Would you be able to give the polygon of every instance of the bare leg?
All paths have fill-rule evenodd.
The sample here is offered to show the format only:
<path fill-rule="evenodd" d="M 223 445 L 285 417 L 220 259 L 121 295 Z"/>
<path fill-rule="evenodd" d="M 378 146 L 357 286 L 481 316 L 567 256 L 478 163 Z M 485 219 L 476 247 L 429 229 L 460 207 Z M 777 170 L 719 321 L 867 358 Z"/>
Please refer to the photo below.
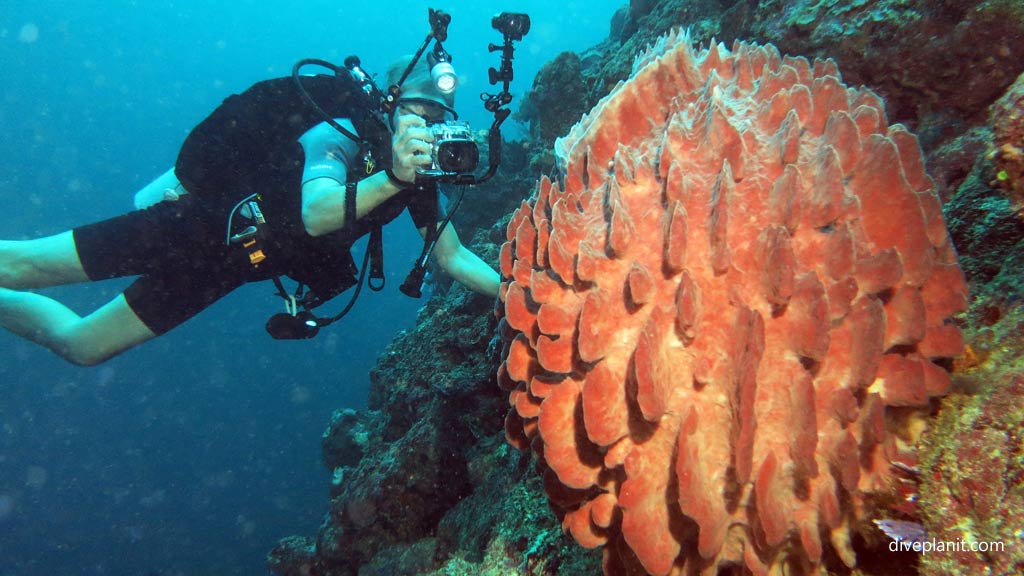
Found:
<path fill-rule="evenodd" d="M 138 318 L 121 295 L 91 314 L 83 318 L 57 301 L 31 292 L 22 292 L 0 288 L 0 325 L 29 340 L 44 346 L 71 363 L 84 366 L 96 365 L 132 347 L 155 337 L 154 333 Z"/>
<path fill-rule="evenodd" d="M 0 326 L 49 349 L 70 362 L 80 365 L 96 365 L 131 347 L 153 338 L 155 334 L 139 320 L 121 295 L 91 314 L 83 318 L 56 300 L 34 293 L 17 291 L 12 289 L 34 288 L 86 281 L 87 277 L 80 263 L 71 232 L 66 232 L 55 236 L 27 241 L 0 241 Z"/>
<path fill-rule="evenodd" d="M 89 281 L 79 260 L 72 233 L 68 231 L 57 235 L 27 241 L 0 241 L 0 287 L 16 289 L 36 288 Z"/>

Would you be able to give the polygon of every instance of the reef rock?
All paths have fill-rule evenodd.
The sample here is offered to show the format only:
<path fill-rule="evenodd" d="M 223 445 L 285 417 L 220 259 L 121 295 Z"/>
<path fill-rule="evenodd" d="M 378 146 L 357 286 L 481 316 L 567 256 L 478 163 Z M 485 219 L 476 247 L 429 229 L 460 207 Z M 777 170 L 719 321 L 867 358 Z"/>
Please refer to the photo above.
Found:
<path fill-rule="evenodd" d="M 1024 475 L 1021 471 L 1021 461 L 1024 456 L 1024 374 L 1011 372 L 1000 379 L 983 382 L 989 388 L 976 395 L 953 395 L 945 401 L 934 431 L 927 437 L 922 464 L 933 472 L 922 479 L 921 502 L 930 536 L 944 543 L 960 543 L 922 556 L 922 573 L 930 575 L 955 574 L 1020 574 L 1024 567 L 1024 551 L 1016 545 L 1024 528 Z"/>
<path fill-rule="evenodd" d="M 996 184 L 1005 191 L 1018 211 L 1024 208 L 1024 74 L 1022 74 L 1010 88 L 991 108 L 991 120 L 995 150 L 992 154 L 996 169 Z"/>
<path fill-rule="evenodd" d="M 922 417 L 950 385 L 944 361 L 961 353 L 961 333 L 949 318 L 966 308 L 966 288 L 917 140 L 901 125 L 888 125 L 882 101 L 872 91 L 844 86 L 834 63 L 781 56 L 774 47 L 741 43 L 695 51 L 686 36 L 672 34 L 637 59 L 632 75 L 555 145 L 562 181 L 541 180 L 534 196 L 513 214 L 500 258 L 504 280 L 499 309 L 507 342 L 498 376 L 512 406 L 505 423 L 509 442 L 536 452 L 550 501 L 575 539 L 586 547 L 603 546 L 605 574 L 679 574 L 739 567 L 755 574 L 815 569 L 831 557 L 855 565 L 851 536 L 870 520 L 871 509 L 896 494 L 899 463 L 913 463 Z"/>

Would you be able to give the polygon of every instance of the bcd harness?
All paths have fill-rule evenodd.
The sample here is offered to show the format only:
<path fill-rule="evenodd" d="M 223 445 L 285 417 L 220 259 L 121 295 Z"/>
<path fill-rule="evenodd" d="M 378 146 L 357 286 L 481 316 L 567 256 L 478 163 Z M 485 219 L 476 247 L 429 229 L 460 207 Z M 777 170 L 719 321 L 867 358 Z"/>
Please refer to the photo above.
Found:
<path fill-rule="evenodd" d="M 311 310 L 335 296 L 318 294 L 307 290 L 307 286 L 300 280 L 294 292 L 287 291 L 279 275 L 274 275 L 272 279 L 279 295 L 285 302 L 285 313 L 276 314 L 267 321 L 267 330 L 275 339 L 304 339 L 314 337 L 319 329 L 341 319 L 350 311 L 358 297 L 364 283 L 373 291 L 382 291 L 386 283 L 384 272 L 382 223 L 374 222 L 370 229 L 368 241 L 352 297 L 340 312 L 330 317 L 317 317 Z M 233 206 L 228 218 L 227 244 L 238 246 L 246 252 L 249 263 L 258 270 L 267 258 L 265 246 L 268 236 L 268 224 L 259 204 L 261 197 L 257 194 L 252 194 Z M 346 183 L 344 200 L 346 220 L 355 221 L 356 210 L 357 182 L 351 180 Z M 237 214 L 248 219 L 251 223 L 236 234 L 230 234 Z M 366 151 L 363 155 L 367 175 L 374 173 L 375 164 L 370 153 Z M 437 226 L 437 231 L 429 230 L 425 240 L 424 251 L 435 242 L 441 228 Z"/>

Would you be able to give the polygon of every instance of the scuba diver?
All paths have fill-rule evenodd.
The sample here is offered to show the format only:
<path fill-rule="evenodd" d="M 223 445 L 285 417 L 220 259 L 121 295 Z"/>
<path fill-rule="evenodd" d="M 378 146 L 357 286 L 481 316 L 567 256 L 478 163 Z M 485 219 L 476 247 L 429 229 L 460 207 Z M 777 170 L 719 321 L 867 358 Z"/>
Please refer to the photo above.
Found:
<path fill-rule="evenodd" d="M 383 289 L 381 226 L 408 210 L 424 241 L 424 251 L 401 291 L 418 297 L 428 257 L 433 253 L 440 267 L 465 287 L 494 298 L 500 285 L 498 273 L 464 246 L 449 221 L 454 208 L 440 218 L 439 183 L 476 184 L 492 176 L 500 159 L 500 123 L 509 115 L 512 46 L 530 27 L 527 15 L 502 13 L 491 24 L 505 35 L 505 46 L 490 45 L 503 53 L 501 72 L 491 69 L 491 84 L 504 80 L 504 92 L 480 96 L 496 119 L 491 127 L 491 168 L 482 179 L 473 175 L 479 154 L 467 124 L 457 122 L 454 101 L 456 77 L 441 42 L 446 39 L 449 15 L 430 9 L 431 31 L 415 56 L 403 58 L 388 69 L 388 91 L 380 91 L 354 55 L 341 68 L 319 60 L 304 60 L 295 65 L 292 76 L 259 82 L 240 94 L 230 96 L 191 132 L 180 149 L 174 168 L 136 196 L 137 211 L 47 237 L 22 241 L 0 241 L 0 325 L 78 365 L 96 365 L 128 349 L 172 330 L 246 282 L 273 280 L 286 305 L 286 312 L 272 316 L 265 327 L 274 339 L 308 338 L 346 313 L 354 303 L 368 271 L 370 288 Z M 127 276 L 139 276 L 122 294 L 83 318 L 52 298 L 24 290 Z M 344 311 L 329 319 L 316 316 L 313 309 L 353 286 L 355 291 Z M 360 268 L 349 251 L 357 239 L 370 235 Z M 335 74 L 300 75 L 300 67 L 311 64 L 331 68 Z M 282 275 L 300 283 L 293 293 L 283 288 Z M 432 40 L 435 48 L 423 59 L 423 53 Z"/>

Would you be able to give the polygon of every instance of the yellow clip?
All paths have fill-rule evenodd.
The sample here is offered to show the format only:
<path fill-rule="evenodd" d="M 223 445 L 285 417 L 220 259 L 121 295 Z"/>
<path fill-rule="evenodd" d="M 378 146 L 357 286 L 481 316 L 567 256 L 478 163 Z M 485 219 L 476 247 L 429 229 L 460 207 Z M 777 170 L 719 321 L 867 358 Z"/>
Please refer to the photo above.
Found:
<path fill-rule="evenodd" d="M 260 248 L 253 248 L 256 244 L 256 239 L 251 239 L 243 244 L 244 247 L 250 249 L 249 255 L 250 263 L 255 266 L 267 258 L 264 253 Z"/>
<path fill-rule="evenodd" d="M 367 157 L 365 163 L 365 169 L 367 175 L 372 174 L 375 167 L 375 163 L 371 157 Z"/>

